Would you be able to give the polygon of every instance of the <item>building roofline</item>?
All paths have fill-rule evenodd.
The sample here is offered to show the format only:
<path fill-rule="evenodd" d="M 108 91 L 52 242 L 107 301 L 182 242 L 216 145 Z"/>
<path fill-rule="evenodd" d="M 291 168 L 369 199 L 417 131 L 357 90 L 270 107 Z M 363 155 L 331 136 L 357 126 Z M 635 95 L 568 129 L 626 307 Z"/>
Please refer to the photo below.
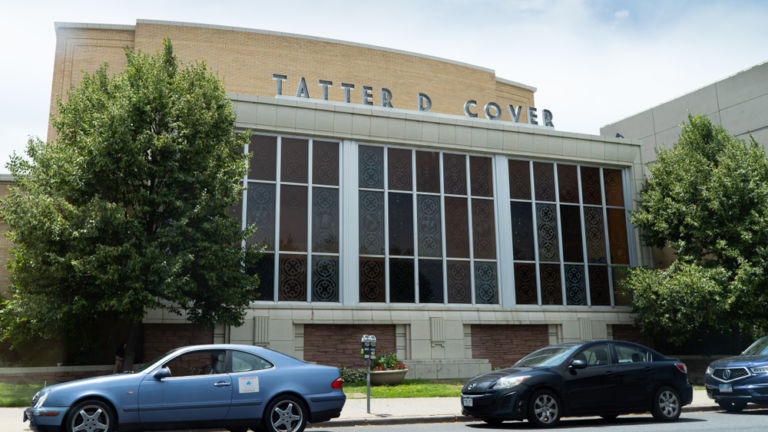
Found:
<path fill-rule="evenodd" d="M 128 30 L 132 31 L 135 30 L 135 25 L 106 24 L 81 23 L 73 22 L 55 22 L 54 25 L 57 32 L 59 29 L 72 28 L 80 28 L 102 30 Z"/>

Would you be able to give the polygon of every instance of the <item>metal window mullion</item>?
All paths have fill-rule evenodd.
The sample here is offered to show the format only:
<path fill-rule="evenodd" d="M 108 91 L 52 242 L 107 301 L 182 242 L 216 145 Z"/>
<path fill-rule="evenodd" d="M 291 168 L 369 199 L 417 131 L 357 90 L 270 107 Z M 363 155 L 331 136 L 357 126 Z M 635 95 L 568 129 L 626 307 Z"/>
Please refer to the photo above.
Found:
<path fill-rule="evenodd" d="M 502 304 L 501 281 L 501 277 L 500 266 L 498 265 L 499 257 L 499 237 L 498 210 L 496 205 L 497 187 L 497 183 L 496 179 L 497 173 L 497 169 L 496 158 L 492 157 L 490 158 L 492 171 L 491 175 L 492 185 L 492 195 L 490 199 L 492 205 L 493 213 L 494 233 L 493 233 L 495 242 L 494 259 L 493 261 L 496 266 L 496 281 L 497 301 L 500 306 Z"/>
<path fill-rule="evenodd" d="M 448 276 L 447 267 L 446 244 L 446 229 L 445 222 L 444 199 L 445 194 L 444 181 L 444 152 L 439 152 L 439 186 L 440 192 L 439 199 L 440 203 L 439 208 L 440 208 L 441 230 L 441 257 L 443 280 L 444 304 L 448 304 Z"/>
<path fill-rule="evenodd" d="M 313 161 L 312 157 L 313 151 L 313 141 L 311 138 L 308 142 L 308 156 L 307 189 L 307 195 L 308 203 L 307 210 L 308 214 L 307 221 L 307 264 L 306 287 L 306 301 L 311 304 L 312 298 L 311 292 L 312 282 L 312 244 L 313 240 L 312 236 L 313 204 L 313 188 L 312 190 L 313 180 L 312 173 L 313 167 Z"/>
<path fill-rule="evenodd" d="M 540 274 L 539 258 L 538 235 L 538 230 L 536 200 L 534 169 L 534 167 L 532 159 L 529 163 L 529 174 L 533 197 L 532 202 L 532 226 L 534 249 L 534 272 L 536 280 L 537 298 L 537 304 L 542 305 L 541 279 Z"/>
<path fill-rule="evenodd" d="M 473 248 L 473 240 L 472 211 L 471 213 L 472 206 L 471 202 L 472 198 L 471 189 L 471 172 L 470 155 L 464 155 L 465 159 L 466 191 L 468 218 L 468 237 L 469 257 L 471 281 L 471 304 L 475 305 L 476 303 L 475 268 Z"/>
<path fill-rule="evenodd" d="M 389 196 L 388 183 L 388 148 L 382 146 L 383 159 L 383 165 L 382 169 L 383 175 L 383 186 L 384 220 L 384 239 L 385 277 L 385 303 L 390 303 L 390 278 L 389 233 L 389 211 L 388 201 Z"/>
<path fill-rule="evenodd" d="M 589 275 L 589 269 L 587 251 L 586 234 L 586 230 L 582 192 L 581 185 L 581 167 L 577 165 L 577 182 L 579 205 L 579 215 L 581 223 L 582 248 L 583 252 L 584 269 L 587 305 L 591 306 L 591 289 Z"/>
<path fill-rule="evenodd" d="M 513 236 L 511 220 L 511 191 L 509 177 L 509 157 L 498 155 L 494 158 L 495 162 L 494 204 L 496 227 L 497 251 L 497 270 L 499 277 L 499 304 L 503 307 L 514 307 L 516 303 L 516 283 L 514 271 L 514 265 Z"/>
<path fill-rule="evenodd" d="M 275 303 L 279 302 L 279 290 L 280 276 L 279 272 L 280 250 L 280 215 L 281 193 L 281 158 L 282 137 L 277 135 L 276 164 L 276 179 L 275 183 L 276 187 L 275 212 L 275 241 L 273 246 L 275 258 L 274 261 L 274 268 L 273 297 Z"/>
<path fill-rule="evenodd" d="M 604 242 L 606 258 L 606 262 L 608 267 L 609 288 L 610 292 L 611 304 L 614 305 L 615 303 L 614 293 L 613 272 L 611 257 L 610 243 L 607 214 L 607 203 L 605 193 L 604 176 L 603 169 L 602 166 L 599 170 L 599 175 L 601 198 L 601 209 L 603 217 L 604 235 Z"/>
<path fill-rule="evenodd" d="M 415 151 L 411 150 L 412 166 L 412 179 L 411 186 L 412 208 L 413 208 L 412 215 L 412 222 L 413 230 L 412 234 L 413 242 L 414 270 L 414 303 L 419 303 L 419 276 L 418 232 L 418 219 L 417 215 L 418 211 L 416 184 L 416 170 L 417 172 Z"/>
<path fill-rule="evenodd" d="M 567 300 L 565 266 L 563 243 L 563 236 L 561 218 L 559 195 L 559 184 L 557 164 L 553 164 L 554 183 L 555 195 L 556 221 L 557 227 L 558 247 L 558 251 L 561 269 L 561 282 L 562 304 L 567 306 Z"/>
<path fill-rule="evenodd" d="M 637 232 L 632 225 L 629 218 L 629 212 L 633 210 L 633 205 L 631 197 L 631 168 L 621 170 L 624 199 L 624 214 L 627 236 L 629 259 L 629 266 L 631 267 L 637 263 L 638 261 L 639 252 L 637 248 L 638 243 Z"/>

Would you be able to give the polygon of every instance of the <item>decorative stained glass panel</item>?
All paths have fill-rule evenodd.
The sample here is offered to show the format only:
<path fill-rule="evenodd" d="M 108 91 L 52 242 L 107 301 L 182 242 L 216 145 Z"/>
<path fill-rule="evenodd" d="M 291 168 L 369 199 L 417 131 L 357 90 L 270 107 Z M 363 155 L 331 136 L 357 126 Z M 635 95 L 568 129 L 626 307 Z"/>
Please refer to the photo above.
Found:
<path fill-rule="evenodd" d="M 583 265 L 565 265 L 566 296 L 567 296 L 567 305 L 586 305 L 587 303 L 585 278 Z"/>
<path fill-rule="evenodd" d="M 513 254 L 515 260 L 534 260 L 534 242 L 531 203 L 527 202 L 511 202 L 511 206 L 513 241 Z"/>
<path fill-rule="evenodd" d="M 254 265 L 249 269 L 248 274 L 258 274 L 260 283 L 255 291 L 256 301 L 274 301 L 274 254 L 270 253 L 264 253 Z"/>
<path fill-rule="evenodd" d="M 419 262 L 419 303 L 443 303 L 443 281 L 442 260 L 429 260 L 421 259 Z"/>
<path fill-rule="evenodd" d="M 493 201 L 488 199 L 472 199 L 473 246 L 474 258 L 479 259 L 496 259 L 495 228 L 494 210 Z"/>
<path fill-rule="evenodd" d="M 542 264 L 539 266 L 540 270 L 542 305 L 563 305 L 561 282 L 560 265 L 556 264 Z"/>
<path fill-rule="evenodd" d="M 538 304 L 538 299 L 536 281 L 536 275 L 535 264 L 521 263 L 514 263 L 515 284 L 516 302 L 518 304 Z"/>
<path fill-rule="evenodd" d="M 440 193 L 439 161 L 439 153 L 435 152 L 416 151 L 416 158 L 417 192 L 427 192 Z"/>
<path fill-rule="evenodd" d="M 426 257 L 442 257 L 442 242 L 440 200 L 440 196 L 426 195 L 417 195 L 417 202 L 418 240 L 419 246 L 418 250 L 419 256 Z"/>
<path fill-rule="evenodd" d="M 557 228 L 557 217 L 556 206 L 553 204 L 536 203 L 538 233 L 539 261 L 560 261 Z"/>
<path fill-rule="evenodd" d="M 469 244 L 468 219 L 467 198 L 445 197 L 445 219 L 446 227 L 451 227 L 446 230 L 446 249 L 448 257 L 461 258 L 469 258 Z"/>
<path fill-rule="evenodd" d="M 413 203 L 411 194 L 401 193 L 389 193 L 389 253 L 392 255 L 401 255 L 412 256 L 414 252 L 413 225 Z"/>
<path fill-rule="evenodd" d="M 378 302 L 382 303 L 386 301 L 385 294 L 385 264 L 383 258 L 360 258 L 359 267 L 359 276 L 360 286 L 359 288 L 360 302 Z"/>
<path fill-rule="evenodd" d="M 530 172 L 530 163 L 527 161 L 509 160 L 508 164 L 509 168 L 510 190 L 510 197 L 513 199 L 520 199 L 531 200 Z"/>
<path fill-rule="evenodd" d="M 358 154 L 359 162 L 358 161 L 359 183 L 359 187 L 364 188 L 383 189 L 383 148 L 379 147 L 364 146 L 360 146 Z"/>
<path fill-rule="evenodd" d="M 414 271 L 414 263 L 413 259 L 390 259 L 389 268 L 390 302 L 395 303 L 415 303 Z"/>
<path fill-rule="evenodd" d="M 312 226 L 312 235 L 313 239 L 312 243 L 314 252 L 339 252 L 339 208 L 338 189 L 322 188 L 316 187 L 312 189 L 313 199 Z"/>
<path fill-rule="evenodd" d="M 581 169 L 582 197 L 584 204 L 591 204 L 602 205 L 602 198 L 600 182 L 600 169 L 592 167 L 583 167 L 582 165 Z"/>
<path fill-rule="evenodd" d="M 470 263 L 467 261 L 447 261 L 447 268 L 448 303 L 452 303 L 467 304 L 471 303 L 471 284 Z"/>
<path fill-rule="evenodd" d="M 339 143 L 335 142 L 313 141 L 313 184 L 333 185 L 335 186 L 339 184 Z"/>
<path fill-rule="evenodd" d="M 470 179 L 472 195 L 479 196 L 489 197 L 493 196 L 493 190 L 492 167 L 491 158 L 486 157 L 470 156 Z"/>
<path fill-rule="evenodd" d="M 308 215 L 307 206 L 307 186 L 297 186 L 281 185 L 280 210 L 280 250 L 285 251 L 307 251 L 307 219 Z"/>
<path fill-rule="evenodd" d="M 249 172 L 248 179 L 274 181 L 276 178 L 276 173 L 277 137 L 273 136 L 255 135 L 251 135 L 250 139 L 249 150 L 251 157 L 249 161 Z"/>
<path fill-rule="evenodd" d="M 304 139 L 282 138 L 281 163 L 281 179 L 284 182 L 301 183 L 307 183 L 308 174 L 308 140 Z"/>
<path fill-rule="evenodd" d="M 611 262 L 614 264 L 629 264 L 629 256 L 627 234 L 625 214 L 624 209 L 606 208 L 607 213 Z"/>
<path fill-rule="evenodd" d="M 603 211 L 602 207 L 594 207 L 584 206 L 584 212 L 585 232 L 588 263 L 606 263 L 605 235 L 603 219 Z"/>
<path fill-rule="evenodd" d="M 412 191 L 412 154 L 411 150 L 399 149 L 394 149 L 390 148 L 388 151 L 388 185 L 390 190 L 397 190 Z"/>
<path fill-rule="evenodd" d="M 561 225 L 561 230 L 563 250 L 563 257 L 566 262 L 583 262 L 582 236 L 580 214 L 579 207 L 571 205 L 560 205 Z"/>
<path fill-rule="evenodd" d="M 496 262 L 475 262 L 475 302 L 478 304 L 498 304 L 498 299 L 497 279 Z"/>
<path fill-rule="evenodd" d="M 444 191 L 446 194 L 465 195 L 467 194 L 466 183 L 466 157 L 462 155 L 444 154 L 443 157 L 444 183 Z"/>
<path fill-rule="evenodd" d="M 623 207 L 624 203 L 622 175 L 620 170 L 612 169 L 603 169 L 604 177 L 605 194 L 606 200 L 606 205 Z"/>
<path fill-rule="evenodd" d="M 339 302 L 339 287 L 338 280 L 339 266 L 338 257 L 330 256 L 312 255 L 312 302 Z"/>
<path fill-rule="evenodd" d="M 385 246 L 384 241 L 384 196 L 383 192 L 368 191 L 359 191 L 359 246 L 361 254 L 383 255 Z"/>
<path fill-rule="evenodd" d="M 276 219 L 275 204 L 276 197 L 275 188 L 275 184 L 249 183 L 247 193 L 246 225 L 256 224 L 257 230 L 249 240 L 249 242 L 267 246 L 267 250 L 274 250 L 275 226 L 275 217 Z"/>
<path fill-rule="evenodd" d="M 534 172 L 534 177 L 535 199 L 539 201 L 555 201 L 555 188 L 554 179 L 553 164 L 549 163 L 533 162 Z"/>
<path fill-rule="evenodd" d="M 281 254 L 279 261 L 279 293 L 278 297 L 279 301 L 307 301 L 306 289 L 307 275 L 307 260 L 305 255 L 301 255 Z"/>
<path fill-rule="evenodd" d="M 562 202 L 578 203 L 579 201 L 578 181 L 577 174 L 577 167 L 573 165 L 568 165 L 558 164 L 557 167 L 558 177 L 559 199 Z"/>
<path fill-rule="evenodd" d="M 590 297 L 592 305 L 610 305 L 610 291 L 607 266 L 598 266 L 590 265 L 589 267 Z"/>

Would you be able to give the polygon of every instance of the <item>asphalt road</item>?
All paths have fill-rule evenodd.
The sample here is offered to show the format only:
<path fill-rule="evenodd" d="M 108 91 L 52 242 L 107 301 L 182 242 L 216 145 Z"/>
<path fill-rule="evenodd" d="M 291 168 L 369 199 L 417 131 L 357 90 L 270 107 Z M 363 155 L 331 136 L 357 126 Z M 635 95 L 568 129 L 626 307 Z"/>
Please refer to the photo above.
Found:
<path fill-rule="evenodd" d="M 590 431 L 609 432 L 644 432 L 648 431 L 671 432 L 695 431 L 701 432 L 746 431 L 768 431 L 768 409 L 751 409 L 738 414 L 730 414 L 723 412 L 698 412 L 684 413 L 678 421 L 673 423 L 658 423 L 649 415 L 620 416 L 614 422 L 608 422 L 600 418 L 582 418 L 564 419 L 556 429 L 535 429 L 526 422 L 506 422 L 499 426 L 489 426 L 482 422 L 427 424 L 414 424 L 383 426 L 363 426 L 322 429 L 318 428 L 310 429 L 310 432 L 480 432 L 507 431 L 543 431 L 548 430 L 584 432 Z"/>

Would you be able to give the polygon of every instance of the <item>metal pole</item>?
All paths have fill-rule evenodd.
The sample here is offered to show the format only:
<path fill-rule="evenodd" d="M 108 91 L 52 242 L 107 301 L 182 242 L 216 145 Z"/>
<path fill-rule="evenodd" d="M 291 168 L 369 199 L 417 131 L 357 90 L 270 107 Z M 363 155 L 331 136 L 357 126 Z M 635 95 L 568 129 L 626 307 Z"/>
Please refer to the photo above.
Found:
<path fill-rule="evenodd" d="M 370 386 L 371 388 L 370 381 L 371 361 L 370 356 L 367 360 L 367 373 L 366 377 L 367 393 L 367 413 L 369 414 L 371 413 L 370 404 L 370 398 L 371 400 L 370 391 Z"/>

